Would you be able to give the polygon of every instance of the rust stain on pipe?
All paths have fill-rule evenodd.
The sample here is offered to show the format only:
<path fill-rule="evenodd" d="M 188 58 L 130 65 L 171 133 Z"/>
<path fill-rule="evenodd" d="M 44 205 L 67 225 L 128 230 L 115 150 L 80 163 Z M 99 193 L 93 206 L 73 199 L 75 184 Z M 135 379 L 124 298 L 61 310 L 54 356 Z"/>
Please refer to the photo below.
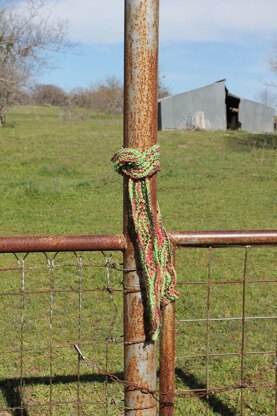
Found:
<path fill-rule="evenodd" d="M 158 18 L 159 0 L 125 0 L 125 30 L 124 111 L 124 147 L 131 147 L 143 151 L 155 144 L 157 140 L 157 82 L 158 52 Z M 124 295 L 124 314 L 125 346 L 124 350 L 125 378 L 129 382 L 145 387 L 152 391 L 156 389 L 156 346 L 152 344 L 145 344 L 146 336 L 144 318 L 144 310 L 141 292 L 136 291 L 132 293 L 129 289 Z M 156 416 L 157 410 L 156 402 L 152 395 L 126 389 L 125 394 L 125 414 L 129 416 Z M 130 216 L 127 188 L 128 180 L 124 177 L 124 233 L 128 245 L 124 255 L 124 269 L 135 270 L 139 268 L 133 245 L 134 239 L 132 231 L 132 220 Z M 137 272 L 130 272 L 124 274 L 124 284 L 128 289 L 140 287 L 141 278 Z M 151 194 L 153 207 L 156 208 L 156 176 L 151 178 Z"/>
<path fill-rule="evenodd" d="M 124 235 L 82 235 L 80 236 L 28 236 L 0 237 L 0 253 L 16 252 L 79 251 L 98 251 L 102 250 L 119 251 L 124 251 L 127 247 L 126 239 Z M 277 244 L 277 230 L 256 230 L 249 231 L 233 230 L 231 231 L 177 231 L 169 233 L 170 237 L 176 246 L 198 247 L 213 246 L 248 245 L 273 245 Z"/>
<path fill-rule="evenodd" d="M 115 251 L 123 251 L 126 247 L 126 241 L 124 235 L 84 235 L 82 236 L 31 236 L 9 237 L 0 237 L 0 253 L 23 252 L 47 252 L 70 251 L 100 251 L 104 250 Z"/>
<path fill-rule="evenodd" d="M 175 384 L 175 303 L 173 302 L 164 307 L 162 318 L 163 319 L 162 324 L 160 347 L 160 393 L 161 391 L 160 400 L 160 416 L 174 416 L 174 406 Z"/>
<path fill-rule="evenodd" d="M 160 405 L 159 416 L 174 416 L 175 387 L 175 331 L 176 333 L 175 324 L 175 303 L 173 302 L 167 305 L 162 311 L 162 322 L 160 342 Z M 174 249 L 174 267 L 176 264 L 176 249 Z"/>
<path fill-rule="evenodd" d="M 125 87 L 124 99 L 125 105 L 124 134 L 124 147 L 134 147 L 143 150 L 156 143 L 157 129 L 157 86 L 158 50 L 158 0 L 125 0 L 125 6 Z"/>
<path fill-rule="evenodd" d="M 141 292 L 137 291 L 140 287 L 140 276 L 134 271 L 124 273 L 124 286 L 128 288 L 124 296 L 124 368 L 125 378 L 129 383 L 138 385 L 147 389 L 152 390 L 156 390 L 156 352 L 154 344 L 145 345 L 144 309 Z M 131 415 L 156 416 L 156 400 L 149 394 L 144 394 L 139 390 L 127 389 L 125 391 L 125 415 Z M 125 252 L 124 257 L 124 268 L 133 270 L 137 268 L 137 264 L 135 260 L 131 242 L 129 246 Z M 132 288 L 135 290 L 133 293 Z"/>

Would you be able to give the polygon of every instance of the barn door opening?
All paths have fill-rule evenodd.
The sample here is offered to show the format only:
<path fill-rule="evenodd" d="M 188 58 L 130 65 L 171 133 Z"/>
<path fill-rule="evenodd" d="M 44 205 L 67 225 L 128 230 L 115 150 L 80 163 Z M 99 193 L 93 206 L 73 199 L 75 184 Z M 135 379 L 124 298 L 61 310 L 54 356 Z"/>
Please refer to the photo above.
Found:
<path fill-rule="evenodd" d="M 239 120 L 239 110 L 240 98 L 228 92 L 227 87 L 226 90 L 226 97 L 225 101 L 226 105 L 226 111 L 227 129 L 234 130 L 238 130 L 241 126 L 241 124 Z"/>

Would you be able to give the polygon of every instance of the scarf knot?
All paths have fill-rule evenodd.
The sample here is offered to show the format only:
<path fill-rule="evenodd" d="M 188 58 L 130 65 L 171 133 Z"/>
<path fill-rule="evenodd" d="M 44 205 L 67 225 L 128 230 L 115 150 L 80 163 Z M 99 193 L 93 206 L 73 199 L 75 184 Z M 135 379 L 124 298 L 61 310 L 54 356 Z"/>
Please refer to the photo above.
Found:
<path fill-rule="evenodd" d="M 150 330 L 148 336 L 153 342 L 158 338 L 161 320 L 161 307 L 175 300 L 180 295 L 175 289 L 177 280 L 174 265 L 172 248 L 171 243 L 164 227 L 158 206 L 157 209 L 157 217 L 153 213 L 153 208 L 151 200 L 150 177 L 160 170 L 159 161 L 159 146 L 155 145 L 141 153 L 137 149 L 125 148 L 121 150 L 113 156 L 112 160 L 115 164 L 115 170 L 119 173 L 129 177 L 128 184 L 128 190 L 131 212 L 142 271 L 143 280 L 146 291 L 146 300 Z"/>
<path fill-rule="evenodd" d="M 118 173 L 123 174 L 131 178 L 136 180 L 143 179 L 147 177 L 150 177 L 160 170 L 159 159 L 160 159 L 159 150 L 159 145 L 154 145 L 148 149 L 144 152 L 140 152 L 139 150 L 131 148 L 123 148 L 113 156 L 112 160 L 115 164 L 115 169 Z"/>

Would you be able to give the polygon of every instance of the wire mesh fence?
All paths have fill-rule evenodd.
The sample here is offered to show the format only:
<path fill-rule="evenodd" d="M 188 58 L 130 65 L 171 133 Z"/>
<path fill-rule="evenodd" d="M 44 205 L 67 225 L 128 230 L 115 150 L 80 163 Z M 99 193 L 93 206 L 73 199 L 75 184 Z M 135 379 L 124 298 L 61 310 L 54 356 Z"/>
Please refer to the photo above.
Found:
<path fill-rule="evenodd" d="M 124 380 L 123 363 L 124 330 L 123 325 L 123 298 L 124 290 L 122 256 L 120 252 L 72 252 L 5 254 L 0 254 L 0 320 L 1 334 L 0 357 L 0 414 L 22 416 L 43 415 L 122 415 L 127 410 L 124 403 L 124 389 L 138 389 L 155 396 L 156 401 L 168 392 L 149 392 L 141 386 L 130 385 Z M 181 292 L 181 297 L 176 303 L 176 366 L 175 370 L 176 388 L 175 410 L 171 407 L 172 415 L 277 415 L 276 394 L 277 275 L 276 246 L 266 247 L 214 247 L 183 248 L 177 251 L 178 288 Z"/>
<path fill-rule="evenodd" d="M 111 381 L 123 377 L 122 300 L 122 274 L 119 256 L 102 253 L 75 253 L 1 254 L 1 315 L 1 335 L 0 358 L 1 373 L 0 388 L 1 393 L 0 414 L 21 415 L 105 415 L 122 414 L 124 407 L 123 389 L 121 385 Z"/>
<path fill-rule="evenodd" d="M 176 405 L 175 414 L 236 416 L 234 415 L 277 415 L 276 379 L 277 287 L 276 247 L 245 247 L 236 248 L 199 248 L 178 250 L 177 263 L 179 274 L 179 284 L 178 289 L 182 291 L 181 301 L 176 303 Z"/>

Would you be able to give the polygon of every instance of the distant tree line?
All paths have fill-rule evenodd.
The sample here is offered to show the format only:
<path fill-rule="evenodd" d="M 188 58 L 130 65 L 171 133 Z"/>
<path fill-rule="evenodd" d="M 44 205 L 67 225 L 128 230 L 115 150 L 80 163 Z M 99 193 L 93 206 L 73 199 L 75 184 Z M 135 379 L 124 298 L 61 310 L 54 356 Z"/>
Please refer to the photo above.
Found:
<path fill-rule="evenodd" d="M 76 88 L 68 93 L 62 88 L 53 84 L 36 84 L 27 89 L 20 89 L 14 90 L 13 96 L 8 105 L 48 105 L 60 107 L 64 109 L 66 118 L 70 119 L 73 116 L 76 109 L 82 109 L 87 111 L 87 114 L 95 113 L 114 114 L 122 114 L 123 110 L 123 84 L 117 77 L 108 77 L 105 81 L 96 83 L 86 88 Z M 162 98 L 170 94 L 169 90 L 163 83 L 159 82 L 159 86 L 158 97 Z"/>
<path fill-rule="evenodd" d="M 51 2 L 47 0 L 0 0 L 0 125 L 5 126 L 8 109 L 13 105 L 33 104 L 38 105 L 50 105 L 62 107 L 67 118 L 71 118 L 80 109 L 86 110 L 88 115 L 92 112 L 99 112 L 109 114 L 120 114 L 123 110 L 123 83 L 115 77 L 111 77 L 104 81 L 86 88 L 77 88 L 70 92 L 65 91 L 57 85 L 45 84 L 34 84 L 35 80 L 44 70 L 52 68 L 54 59 L 53 52 L 73 50 L 74 46 L 66 38 L 67 26 L 64 21 L 58 21 L 51 18 Z M 167 88 L 160 82 L 159 90 L 161 96 L 167 95 Z"/>
<path fill-rule="evenodd" d="M 110 114 L 121 114 L 123 109 L 123 87 L 121 81 L 114 77 L 112 77 L 104 81 L 86 88 L 76 88 L 68 93 L 62 88 L 53 84 L 36 84 L 25 90 L 18 89 L 13 95 L 13 99 L 10 101 L 10 105 L 48 105 L 61 107 L 69 113 L 75 108 L 80 108 L 86 110 L 90 110 L 90 112 Z"/>

